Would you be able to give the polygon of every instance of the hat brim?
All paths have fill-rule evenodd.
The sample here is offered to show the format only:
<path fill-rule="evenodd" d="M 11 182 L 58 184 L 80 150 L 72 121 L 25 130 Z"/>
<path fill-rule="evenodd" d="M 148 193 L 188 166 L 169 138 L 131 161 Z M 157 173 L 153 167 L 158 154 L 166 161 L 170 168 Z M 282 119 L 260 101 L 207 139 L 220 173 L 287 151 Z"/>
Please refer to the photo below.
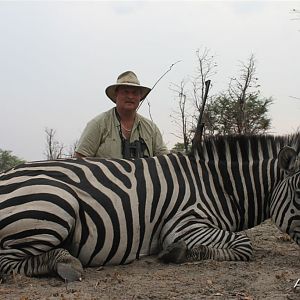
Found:
<path fill-rule="evenodd" d="M 107 96 L 115 103 L 116 103 L 116 94 L 115 92 L 117 87 L 122 86 L 131 86 L 139 88 L 141 91 L 141 100 L 145 99 L 145 98 L 151 90 L 150 88 L 143 86 L 135 84 L 125 83 L 119 83 L 121 84 L 116 84 L 108 86 L 105 91 Z"/>

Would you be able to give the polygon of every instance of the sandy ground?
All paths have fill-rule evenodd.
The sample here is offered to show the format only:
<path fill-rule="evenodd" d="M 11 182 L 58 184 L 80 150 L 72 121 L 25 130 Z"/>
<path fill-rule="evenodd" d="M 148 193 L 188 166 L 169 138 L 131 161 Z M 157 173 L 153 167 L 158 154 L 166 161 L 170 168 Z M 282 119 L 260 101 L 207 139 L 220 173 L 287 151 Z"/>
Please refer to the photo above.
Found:
<path fill-rule="evenodd" d="M 277 230 L 268 220 L 262 225 L 247 231 L 246 234 L 252 239 L 254 246 L 254 256 L 251 262 L 230 262 L 202 261 L 198 263 L 178 265 L 167 265 L 157 262 L 156 257 L 146 257 L 129 265 L 94 268 L 85 269 L 83 281 L 66 284 L 58 278 L 29 278 L 19 275 L 12 277 L 2 278 L 0 286 L 0 299 L 18 299 L 22 300 L 37 299 L 170 299 L 238 299 L 242 300 L 261 299 L 300 299 L 300 287 L 293 288 L 300 276 L 300 248 Z"/>

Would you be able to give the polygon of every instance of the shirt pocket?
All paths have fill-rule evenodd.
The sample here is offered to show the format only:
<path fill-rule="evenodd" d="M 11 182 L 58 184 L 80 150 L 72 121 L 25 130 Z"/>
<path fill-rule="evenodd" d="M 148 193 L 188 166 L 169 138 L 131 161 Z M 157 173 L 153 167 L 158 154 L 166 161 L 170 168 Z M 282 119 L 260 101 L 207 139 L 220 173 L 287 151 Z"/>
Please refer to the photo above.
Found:
<path fill-rule="evenodd" d="M 116 138 L 107 137 L 104 142 L 101 143 L 97 151 L 96 156 L 102 158 L 122 158 L 122 155 L 121 142 L 116 140 Z"/>

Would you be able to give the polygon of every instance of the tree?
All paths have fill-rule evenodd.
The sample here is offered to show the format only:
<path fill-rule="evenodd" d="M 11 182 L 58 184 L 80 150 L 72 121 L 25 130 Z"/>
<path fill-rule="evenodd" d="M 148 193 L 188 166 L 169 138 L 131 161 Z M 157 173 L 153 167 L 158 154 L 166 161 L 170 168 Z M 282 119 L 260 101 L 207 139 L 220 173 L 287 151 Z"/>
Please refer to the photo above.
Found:
<path fill-rule="evenodd" d="M 12 155 L 12 151 L 0 149 L 0 172 L 2 172 L 11 168 L 15 166 L 25 162 L 25 161 L 21 159 L 16 156 Z"/>
<path fill-rule="evenodd" d="M 177 94 L 178 100 L 178 104 L 179 112 L 175 111 L 173 115 L 171 115 L 175 123 L 180 129 L 180 135 L 173 134 L 175 135 L 175 136 L 183 138 L 183 149 L 177 151 L 184 152 L 184 150 L 187 154 L 189 146 L 191 142 L 191 132 L 190 128 L 191 124 L 190 122 L 191 116 L 187 113 L 186 109 L 187 103 L 187 96 L 185 90 L 185 84 L 183 80 L 182 80 L 179 86 L 174 84 L 172 85 L 176 88 L 171 89 Z"/>
<path fill-rule="evenodd" d="M 246 63 L 241 63 L 241 67 L 239 75 L 235 78 L 231 78 L 227 90 L 215 94 L 208 97 L 202 120 L 205 124 L 204 135 L 210 135 L 221 134 L 225 135 L 232 134 L 259 134 L 264 133 L 271 127 L 271 120 L 268 116 L 269 107 L 273 102 L 272 98 L 266 98 L 261 96 L 256 72 L 255 59 L 253 54 Z M 177 123 L 181 129 L 180 137 L 182 138 L 184 147 L 187 151 L 194 135 L 205 94 L 205 82 L 211 79 L 216 72 L 215 69 L 217 65 L 214 59 L 214 56 L 210 55 L 209 50 L 205 49 L 202 53 L 197 49 L 197 70 L 196 75 L 191 82 L 192 86 L 192 91 L 189 98 L 189 93 L 182 81 L 174 90 L 177 95 L 179 112 L 173 115 L 174 119 L 177 115 Z M 192 104 L 194 112 L 188 112 L 187 105 L 188 99 Z M 193 116 L 191 121 L 187 122 L 187 119 Z"/>
<path fill-rule="evenodd" d="M 45 155 L 47 160 L 51 160 L 58 159 L 63 157 L 64 144 L 57 141 L 55 137 L 56 131 L 57 130 L 46 128 L 45 127 L 46 139 L 46 146 Z"/>
<path fill-rule="evenodd" d="M 212 102 L 208 103 L 204 116 L 204 121 L 206 125 L 206 134 L 255 134 L 264 133 L 270 128 L 271 120 L 267 115 L 268 109 L 272 102 L 272 98 L 262 98 L 260 95 L 259 86 L 257 82 L 255 62 L 254 56 L 251 55 L 247 64 L 242 63 L 239 77 L 231 79 L 228 90 L 218 95 Z"/>
<path fill-rule="evenodd" d="M 197 62 L 196 74 L 192 82 L 193 92 L 192 90 L 192 95 L 193 102 L 197 112 L 195 116 L 196 118 L 196 125 L 197 123 L 197 117 L 201 110 L 204 99 L 205 91 L 205 83 L 207 80 L 211 80 L 212 76 L 216 74 L 216 70 L 217 64 L 214 57 L 211 53 L 210 49 L 204 48 L 200 53 L 200 49 L 196 50 Z"/>
<path fill-rule="evenodd" d="M 52 160 L 64 158 L 69 158 L 73 157 L 76 148 L 78 143 L 78 139 L 73 144 L 69 146 L 67 150 L 65 145 L 57 140 L 55 134 L 56 136 L 56 130 L 51 128 L 45 128 L 46 140 L 46 149 L 44 153 L 44 156 L 45 154 L 47 160 Z"/>
<path fill-rule="evenodd" d="M 179 111 L 177 111 L 171 116 L 174 120 L 174 121 L 180 129 L 180 134 L 174 134 L 174 135 L 183 139 L 183 145 L 186 153 L 190 148 L 193 136 L 194 136 L 196 125 L 197 127 L 198 116 L 201 110 L 205 92 L 205 82 L 209 79 L 216 73 L 215 69 L 217 65 L 215 61 L 214 56 L 210 54 L 210 50 L 208 48 L 204 48 L 201 52 L 199 48 L 196 52 L 197 62 L 196 74 L 195 74 L 190 82 L 192 86 L 192 92 L 190 96 L 185 87 L 187 82 L 183 79 L 179 85 L 174 84 L 172 89 L 176 94 L 176 98 L 178 101 L 178 105 Z M 187 105 L 190 103 L 192 108 Z M 177 146 L 175 144 L 174 148 Z"/>
<path fill-rule="evenodd" d="M 185 153 L 188 151 L 185 148 L 185 147 L 184 143 L 182 143 L 178 142 L 178 144 L 177 142 L 171 150 L 172 153 L 176 153 L 181 152 L 181 153 Z"/>

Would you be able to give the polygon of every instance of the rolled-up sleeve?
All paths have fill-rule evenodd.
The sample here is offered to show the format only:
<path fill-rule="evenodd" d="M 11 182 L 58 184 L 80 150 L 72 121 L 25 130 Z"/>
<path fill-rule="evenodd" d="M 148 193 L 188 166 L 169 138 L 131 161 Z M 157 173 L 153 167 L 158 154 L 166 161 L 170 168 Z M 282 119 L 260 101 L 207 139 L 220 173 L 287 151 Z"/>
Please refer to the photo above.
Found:
<path fill-rule="evenodd" d="M 154 156 L 162 155 L 167 154 L 169 154 L 169 151 L 165 144 L 163 140 L 162 135 L 158 127 L 154 124 L 155 134 L 155 139 L 153 140 L 154 144 L 153 148 Z"/>
<path fill-rule="evenodd" d="M 101 142 L 101 138 L 102 136 L 100 127 L 99 129 L 99 124 L 94 120 L 91 120 L 87 125 L 84 130 L 79 140 L 78 144 L 76 148 L 76 152 L 85 156 L 90 157 L 94 157 Z"/>

